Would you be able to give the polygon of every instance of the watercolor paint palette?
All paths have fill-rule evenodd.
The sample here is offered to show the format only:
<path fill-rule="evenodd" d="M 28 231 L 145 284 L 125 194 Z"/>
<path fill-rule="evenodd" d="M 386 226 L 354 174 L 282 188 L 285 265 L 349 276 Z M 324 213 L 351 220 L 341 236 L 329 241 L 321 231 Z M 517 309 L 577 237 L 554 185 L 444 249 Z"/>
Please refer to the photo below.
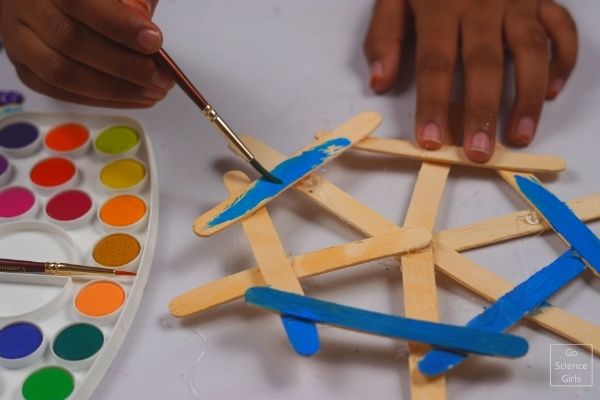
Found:
<path fill-rule="evenodd" d="M 135 316 L 151 267 L 157 232 L 158 192 L 155 162 L 150 142 L 141 124 L 127 117 L 62 114 L 18 113 L 0 119 L 0 258 L 80 264 L 109 269 L 137 272 L 136 277 L 91 276 L 62 276 L 0 272 L 0 399 L 87 399 L 101 380 L 119 349 Z"/>

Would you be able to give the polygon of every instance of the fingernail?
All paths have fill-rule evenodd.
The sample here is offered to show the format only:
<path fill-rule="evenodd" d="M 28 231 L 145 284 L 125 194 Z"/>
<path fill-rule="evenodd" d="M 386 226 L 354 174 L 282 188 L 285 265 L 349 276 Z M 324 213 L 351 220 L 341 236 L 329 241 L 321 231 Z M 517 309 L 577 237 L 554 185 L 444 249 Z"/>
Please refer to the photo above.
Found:
<path fill-rule="evenodd" d="M 382 79 L 384 75 L 383 66 L 381 62 L 380 61 L 376 61 L 371 64 L 370 71 L 371 76 L 370 79 L 370 86 L 373 87 L 377 80 Z"/>
<path fill-rule="evenodd" d="M 121 0 L 124 4 L 143 15 L 143 16 L 147 17 L 151 15 L 152 8 L 150 2 L 149 2 L 145 0 Z"/>
<path fill-rule="evenodd" d="M 552 98 L 556 97 L 562 89 L 562 88 L 564 84 L 564 79 L 562 78 L 556 78 L 552 83 L 549 90 L 549 96 Z"/>
<path fill-rule="evenodd" d="M 479 152 L 487 154 L 491 154 L 491 148 L 490 141 L 488 133 L 481 131 L 476 132 L 471 139 L 470 150 Z"/>
<path fill-rule="evenodd" d="M 533 137 L 535 126 L 534 120 L 530 117 L 525 117 L 520 119 L 517 125 L 516 130 L 516 136 L 521 140 L 525 142 L 529 143 Z"/>
<path fill-rule="evenodd" d="M 164 71 L 159 69 L 153 75 L 151 80 L 152 84 L 153 84 L 158 87 L 167 90 L 165 89 L 170 89 L 174 82 L 172 78 L 169 74 Z"/>
<path fill-rule="evenodd" d="M 151 88 L 144 88 L 142 93 L 143 95 L 146 99 L 159 100 L 165 97 L 166 93 L 162 90 L 155 89 Z"/>
<path fill-rule="evenodd" d="M 137 42 L 141 48 L 149 52 L 157 52 L 161 45 L 161 35 L 159 31 L 155 29 L 151 28 L 144 28 L 137 36 Z"/>
<path fill-rule="evenodd" d="M 425 141 L 433 142 L 437 143 L 441 143 L 442 141 L 441 131 L 438 125 L 434 122 L 428 122 L 423 128 L 421 134 L 421 139 Z"/>

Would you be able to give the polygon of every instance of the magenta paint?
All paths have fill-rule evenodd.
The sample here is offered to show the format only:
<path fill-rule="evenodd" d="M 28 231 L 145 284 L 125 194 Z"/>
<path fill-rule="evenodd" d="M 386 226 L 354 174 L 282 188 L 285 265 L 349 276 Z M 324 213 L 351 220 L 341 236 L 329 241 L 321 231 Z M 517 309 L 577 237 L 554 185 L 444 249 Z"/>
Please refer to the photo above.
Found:
<path fill-rule="evenodd" d="M 12 186 L 0 191 L 0 218 L 13 218 L 24 214 L 30 210 L 35 204 L 35 197 L 31 190 L 24 187 L 16 186 Z"/>
<path fill-rule="evenodd" d="M 67 190 L 57 194 L 50 199 L 46 205 L 46 214 L 51 218 L 61 221 L 71 221 L 82 217 L 88 213 L 92 208 L 93 203 L 91 197 L 86 192 L 79 190 Z"/>

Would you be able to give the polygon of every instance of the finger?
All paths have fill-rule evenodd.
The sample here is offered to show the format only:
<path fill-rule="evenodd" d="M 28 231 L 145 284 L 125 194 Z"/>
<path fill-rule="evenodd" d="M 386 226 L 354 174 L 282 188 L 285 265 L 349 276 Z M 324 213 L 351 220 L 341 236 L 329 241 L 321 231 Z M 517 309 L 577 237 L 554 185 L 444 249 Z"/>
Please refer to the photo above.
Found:
<path fill-rule="evenodd" d="M 110 40 L 64 14 L 50 2 L 44 1 L 24 17 L 24 21 L 33 32 L 51 48 L 72 59 L 97 70 L 129 82 L 148 87 L 155 87 L 167 90 L 173 86 L 173 81 L 167 73 L 158 68 L 149 56 L 122 46 Z"/>
<path fill-rule="evenodd" d="M 64 13 L 81 22 L 100 34 L 109 38 L 114 41 L 132 49 L 149 54 L 157 52 L 162 45 L 162 35 L 157 26 L 141 13 L 133 10 L 127 5 L 118 0 L 53 0 L 59 9 Z"/>
<path fill-rule="evenodd" d="M 524 146 L 530 143 L 535 133 L 542 109 L 545 96 L 547 91 L 549 63 L 548 40 L 545 32 L 537 19 L 536 11 L 524 9 L 507 16 L 505 20 L 505 32 L 508 46 L 514 58 L 516 79 L 516 97 L 509 121 L 507 135 L 508 141 L 514 145 Z"/>
<path fill-rule="evenodd" d="M 144 88 L 105 74 L 78 63 L 64 56 L 45 45 L 25 24 L 17 27 L 21 31 L 16 35 L 15 46 L 17 50 L 16 61 L 25 65 L 39 77 L 51 85 L 72 93 L 87 97 L 110 101 L 139 103 L 162 99 L 166 94 L 165 90 L 150 88 Z"/>
<path fill-rule="evenodd" d="M 417 39 L 416 48 L 416 79 L 417 99 L 415 123 L 416 140 L 424 149 L 435 149 L 441 147 L 448 132 L 448 109 L 457 49 L 458 31 L 458 20 L 452 16 L 441 12 L 427 13 L 420 13 L 416 9 L 415 14 L 415 26 Z"/>
<path fill-rule="evenodd" d="M 497 118 L 502 89 L 503 75 L 502 24 L 503 2 L 494 0 L 486 2 L 473 2 L 472 6 L 464 16 L 461 28 L 462 54 L 465 79 L 465 127 L 463 143 L 465 153 L 470 160 L 477 162 L 487 162 L 493 154 L 495 145 Z"/>
<path fill-rule="evenodd" d="M 155 105 L 155 101 L 143 102 L 136 103 L 130 102 L 107 101 L 74 94 L 53 86 L 47 83 L 34 74 L 32 71 L 22 64 L 16 64 L 17 73 L 22 82 L 35 91 L 56 99 L 90 106 L 116 108 L 124 109 L 145 108 L 151 107 Z"/>
<path fill-rule="evenodd" d="M 405 35 L 405 5 L 404 0 L 378 0 L 375 6 L 370 27 L 364 42 L 364 51 L 371 69 L 370 84 L 371 88 L 376 92 L 383 92 L 387 90 L 391 87 L 397 76 L 399 69 L 402 46 Z"/>
<path fill-rule="evenodd" d="M 545 30 L 550 37 L 552 45 L 552 57 L 550 65 L 548 88 L 546 94 L 547 98 L 552 99 L 556 97 L 563 87 L 575 66 L 577 57 L 578 43 L 576 26 L 568 11 L 563 7 L 554 3 L 555 2 L 549 0 L 543 2 L 539 10 L 539 18 Z"/>

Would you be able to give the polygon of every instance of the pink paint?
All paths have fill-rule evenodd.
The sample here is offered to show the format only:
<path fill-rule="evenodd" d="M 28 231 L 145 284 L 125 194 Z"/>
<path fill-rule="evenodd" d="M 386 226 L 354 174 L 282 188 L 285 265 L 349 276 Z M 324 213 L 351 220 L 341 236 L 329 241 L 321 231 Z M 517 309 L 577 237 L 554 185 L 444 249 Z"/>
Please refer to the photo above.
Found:
<path fill-rule="evenodd" d="M 35 196 L 29 189 L 17 186 L 13 186 L 0 191 L 0 218 L 13 218 L 24 214 L 32 208 L 35 204 Z"/>

